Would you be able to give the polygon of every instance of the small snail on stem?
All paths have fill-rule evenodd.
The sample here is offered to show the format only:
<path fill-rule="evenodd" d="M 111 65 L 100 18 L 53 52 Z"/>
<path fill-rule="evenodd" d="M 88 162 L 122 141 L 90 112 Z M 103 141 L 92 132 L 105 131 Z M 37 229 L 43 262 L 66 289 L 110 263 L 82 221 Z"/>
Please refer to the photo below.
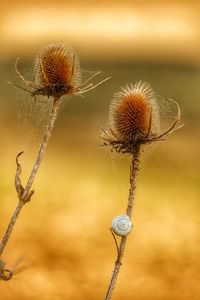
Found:
<path fill-rule="evenodd" d="M 119 236 L 126 236 L 131 232 L 133 225 L 128 215 L 119 215 L 115 217 L 112 222 L 112 227 L 111 227 L 114 233 Z"/>

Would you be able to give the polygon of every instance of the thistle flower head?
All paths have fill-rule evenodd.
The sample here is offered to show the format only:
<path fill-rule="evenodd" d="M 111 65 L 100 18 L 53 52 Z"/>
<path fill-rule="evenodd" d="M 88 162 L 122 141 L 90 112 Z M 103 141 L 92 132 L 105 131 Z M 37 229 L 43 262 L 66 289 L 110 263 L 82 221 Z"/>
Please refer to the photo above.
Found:
<path fill-rule="evenodd" d="M 111 103 L 110 107 L 109 120 L 109 124 L 116 136 L 118 140 L 125 141 L 131 141 L 133 142 L 139 139 L 143 139 L 148 133 L 151 134 L 158 128 L 159 124 L 159 120 L 158 116 L 156 99 L 153 91 L 149 85 L 145 83 L 138 82 L 134 85 L 128 86 L 124 88 L 121 88 L 121 91 L 115 94 Z"/>
<path fill-rule="evenodd" d="M 177 109 L 177 116 L 175 122 L 165 131 L 161 133 L 160 126 L 160 113 L 156 97 L 150 85 L 146 83 L 139 82 L 133 85 L 122 87 L 120 92 L 114 94 L 110 107 L 109 114 L 109 130 L 103 130 L 104 134 L 103 139 L 106 142 L 103 144 L 111 146 L 111 147 L 118 152 L 127 153 L 134 153 L 137 147 L 142 144 L 150 143 L 154 141 L 159 141 L 163 139 L 181 126 L 176 126 L 180 118 L 180 110 L 178 104 L 172 100 L 168 100 L 175 104 Z"/>
<path fill-rule="evenodd" d="M 80 83 L 81 78 L 80 71 L 80 65 L 78 57 L 75 51 L 69 46 L 61 42 L 57 43 L 53 43 L 46 46 L 41 49 L 37 55 L 35 60 L 34 81 L 38 86 L 44 87 L 47 85 L 53 85 L 71 87 L 76 88 Z"/>
<path fill-rule="evenodd" d="M 61 42 L 57 43 L 50 44 L 42 48 L 38 53 L 35 60 L 34 74 L 33 81 L 26 80 L 20 72 L 18 68 L 18 64 L 19 58 L 17 58 L 15 66 L 16 71 L 19 77 L 31 90 L 22 87 L 14 83 L 14 85 L 28 92 L 35 97 L 38 95 L 42 96 L 53 97 L 54 99 L 58 99 L 64 95 L 79 95 L 84 93 L 95 88 L 99 85 L 110 78 L 107 78 L 96 83 L 92 83 L 91 80 L 101 72 L 94 73 L 82 83 L 81 78 L 81 70 L 79 61 L 77 53 L 69 46 Z"/>

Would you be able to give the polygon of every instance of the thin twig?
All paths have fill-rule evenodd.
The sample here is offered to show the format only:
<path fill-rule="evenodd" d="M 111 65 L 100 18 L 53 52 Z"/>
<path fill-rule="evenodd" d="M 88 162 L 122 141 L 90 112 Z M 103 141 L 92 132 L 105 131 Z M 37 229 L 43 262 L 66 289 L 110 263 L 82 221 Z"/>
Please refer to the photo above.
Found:
<path fill-rule="evenodd" d="M 10 236 L 15 224 L 17 219 L 24 204 L 24 202 L 23 201 L 19 201 L 17 206 L 13 214 L 9 224 L 2 240 L 0 246 L 0 256 L 1 256 L 5 248 Z"/>
<path fill-rule="evenodd" d="M 50 116 L 49 122 L 47 126 L 45 134 L 42 142 L 36 159 L 32 170 L 29 178 L 25 187 L 24 192 L 21 199 L 24 201 L 26 201 L 26 197 L 28 196 L 30 190 L 35 179 L 36 174 L 40 166 L 42 160 L 47 148 L 48 142 L 52 132 L 57 115 L 58 110 L 59 106 L 59 99 L 55 99 L 54 102 Z"/>
<path fill-rule="evenodd" d="M 42 161 L 42 160 L 47 148 L 48 142 L 50 138 L 54 125 L 56 119 L 59 106 L 59 98 L 55 99 L 54 100 L 54 101 L 49 120 L 46 130 L 34 164 L 30 175 L 26 185 L 24 189 L 21 185 L 21 182 L 19 176 L 21 173 L 21 166 L 18 161 L 18 157 L 23 153 L 21 151 L 17 156 L 16 160 L 17 164 L 17 170 L 15 180 L 16 187 L 18 195 L 19 201 L 17 206 L 12 216 L 8 226 L 2 240 L 0 244 L 0 256 L 1 256 L 6 246 L 11 234 L 13 230 L 18 217 L 22 209 L 26 202 L 30 201 L 31 197 L 32 196 L 34 191 L 32 190 L 31 192 L 31 188 L 35 179 L 38 170 Z"/>
<path fill-rule="evenodd" d="M 132 216 L 133 207 L 134 203 L 136 186 L 136 180 L 138 172 L 139 161 L 140 153 L 140 146 L 139 144 L 133 156 L 130 171 L 130 185 L 128 201 L 126 212 L 130 219 Z M 110 300 L 115 286 L 120 269 L 122 262 L 122 260 L 124 253 L 127 240 L 127 236 L 123 236 L 122 238 L 121 236 L 121 241 L 119 247 L 118 255 L 116 260 L 115 265 L 112 276 L 106 295 L 105 300 Z"/>

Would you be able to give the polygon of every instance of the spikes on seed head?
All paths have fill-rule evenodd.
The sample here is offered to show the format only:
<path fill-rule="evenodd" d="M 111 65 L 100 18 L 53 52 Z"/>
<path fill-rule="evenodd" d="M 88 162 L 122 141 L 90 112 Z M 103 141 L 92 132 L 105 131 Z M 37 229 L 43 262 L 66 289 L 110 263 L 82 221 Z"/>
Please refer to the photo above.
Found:
<path fill-rule="evenodd" d="M 80 83 L 80 66 L 78 57 L 75 51 L 69 46 L 61 42 L 53 43 L 46 46 L 41 49 L 36 58 L 35 63 L 34 78 L 34 82 L 39 86 L 44 87 L 49 84 L 51 85 L 70 86 L 76 88 Z"/>
<path fill-rule="evenodd" d="M 43 47 L 41 51 L 38 54 L 35 60 L 35 64 L 33 81 L 27 80 L 24 77 L 20 72 L 18 66 L 18 58 L 16 61 L 15 68 L 17 73 L 19 77 L 31 90 L 22 87 L 16 84 L 12 84 L 17 87 L 24 90 L 29 93 L 34 97 L 39 96 L 43 96 L 52 97 L 55 99 L 59 99 L 65 95 L 80 95 L 94 89 L 101 84 L 111 78 L 110 77 L 102 80 L 96 83 L 92 83 L 92 79 L 100 73 L 96 72 L 84 81 L 82 83 L 81 76 L 81 71 L 78 57 L 75 51 L 71 47 L 64 44 L 65 43 L 59 42 L 61 43 L 56 43 Z"/>
<path fill-rule="evenodd" d="M 149 84 L 140 82 L 137 82 L 134 86 L 132 85 L 121 88 L 121 91 L 115 94 L 111 103 L 110 110 L 109 118 L 110 123 L 110 127 L 115 134 L 117 139 L 121 141 L 136 141 L 139 139 L 143 139 L 146 135 L 154 132 L 158 126 L 158 119 L 157 106 L 155 96 L 153 91 Z"/>

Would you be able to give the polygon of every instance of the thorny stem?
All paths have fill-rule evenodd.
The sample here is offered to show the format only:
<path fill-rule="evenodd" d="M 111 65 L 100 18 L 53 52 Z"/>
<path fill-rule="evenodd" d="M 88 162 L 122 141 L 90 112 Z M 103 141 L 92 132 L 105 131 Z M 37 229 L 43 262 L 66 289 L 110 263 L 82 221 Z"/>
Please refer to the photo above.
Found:
<path fill-rule="evenodd" d="M 126 212 L 130 219 L 132 216 L 133 207 L 134 203 L 136 186 L 136 180 L 138 172 L 139 161 L 140 153 L 140 145 L 138 145 L 133 155 L 132 160 L 130 171 L 130 185 L 128 201 Z M 121 237 L 121 241 L 118 250 L 117 258 L 115 264 L 112 276 L 107 292 L 105 299 L 106 300 L 110 300 L 112 296 L 113 292 L 122 263 L 122 260 L 124 253 L 127 240 L 127 236 L 123 236 L 125 237 Z"/>
<path fill-rule="evenodd" d="M 48 142 L 50 138 L 54 125 L 57 116 L 59 105 L 59 98 L 55 98 L 53 106 L 50 115 L 49 121 L 46 128 L 46 132 L 45 133 L 34 164 L 32 170 L 21 197 L 19 197 L 19 201 L 17 206 L 12 216 L 8 226 L 2 240 L 0 244 L 0 258 L 6 246 L 11 234 L 13 230 L 18 217 L 22 209 L 26 202 L 27 202 L 31 199 L 28 200 L 31 194 L 30 190 L 35 179 L 38 170 L 42 161 L 42 160 L 47 148 Z"/>

